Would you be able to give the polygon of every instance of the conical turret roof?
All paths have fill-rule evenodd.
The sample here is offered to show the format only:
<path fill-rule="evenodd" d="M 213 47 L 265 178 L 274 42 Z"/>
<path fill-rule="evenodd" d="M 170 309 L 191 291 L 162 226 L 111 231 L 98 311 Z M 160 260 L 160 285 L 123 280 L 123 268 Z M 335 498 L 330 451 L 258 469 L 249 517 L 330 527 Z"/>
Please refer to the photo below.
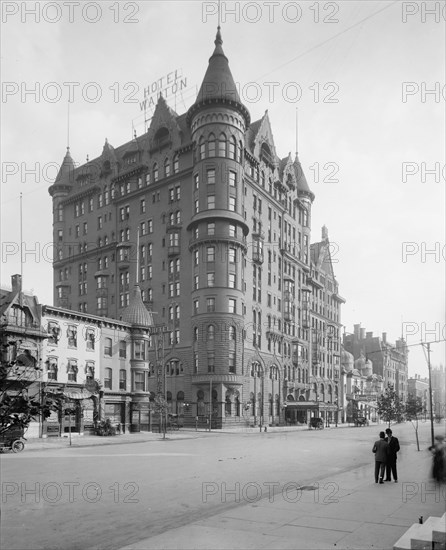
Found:
<path fill-rule="evenodd" d="M 296 186 L 298 194 L 308 194 L 313 202 L 315 195 L 310 189 L 297 154 L 296 155 L 295 160 L 293 164 L 295 169 L 296 177 Z"/>
<path fill-rule="evenodd" d="M 129 306 L 122 312 L 122 320 L 125 322 L 142 327 L 149 327 L 154 325 L 153 320 L 152 313 L 148 311 L 143 302 L 139 285 L 135 284 L 130 299 Z"/>
<path fill-rule="evenodd" d="M 60 168 L 56 178 L 55 182 L 58 182 L 63 179 L 67 179 L 71 177 L 76 166 L 74 161 L 71 156 L 69 147 L 67 147 L 67 151 Z"/>
<path fill-rule="evenodd" d="M 248 126 L 250 122 L 250 116 L 248 110 L 241 102 L 233 76 L 229 67 L 228 59 L 224 53 L 222 46 L 222 40 L 220 27 L 218 27 L 215 42 L 214 40 L 215 48 L 213 53 L 209 60 L 209 64 L 203 80 L 196 100 L 188 112 L 188 117 L 189 121 L 193 113 L 202 105 L 209 102 L 219 102 L 230 103 L 237 108 L 245 117 Z"/>

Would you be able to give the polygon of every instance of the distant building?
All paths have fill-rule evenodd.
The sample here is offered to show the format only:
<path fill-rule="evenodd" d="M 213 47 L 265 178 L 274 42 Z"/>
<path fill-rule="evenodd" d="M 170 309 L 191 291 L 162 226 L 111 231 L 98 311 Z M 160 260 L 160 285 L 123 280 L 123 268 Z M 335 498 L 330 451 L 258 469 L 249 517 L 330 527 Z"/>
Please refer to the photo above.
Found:
<path fill-rule="evenodd" d="M 376 420 L 377 400 L 383 389 L 383 381 L 382 376 L 373 372 L 373 363 L 362 354 L 355 361 L 352 354 L 341 347 L 341 376 L 339 410 L 341 422 L 354 422 L 357 418 L 362 416 L 370 420 Z"/>
<path fill-rule="evenodd" d="M 408 396 L 418 398 L 420 398 L 421 402 L 423 406 L 423 412 L 427 414 L 430 413 L 429 385 L 429 378 L 423 378 L 419 375 L 415 374 L 413 378 L 408 378 Z"/>
<path fill-rule="evenodd" d="M 394 345 L 387 341 L 387 333 L 382 333 L 382 336 L 374 336 L 372 332 L 366 332 L 366 328 L 361 328 L 361 324 L 355 324 L 353 333 L 346 333 L 343 337 L 343 343 L 345 350 L 353 354 L 354 358 L 357 359 L 362 355 L 373 362 L 373 373 L 379 375 L 382 379 L 384 389 L 391 383 L 400 398 L 404 403 L 407 397 L 408 388 L 407 384 L 408 376 L 408 349 L 404 339 L 398 339 Z"/>
<path fill-rule="evenodd" d="M 443 364 L 438 367 L 433 367 L 431 371 L 431 379 L 433 395 L 433 409 L 436 416 L 443 418 L 446 416 L 446 385 L 445 370 Z"/>

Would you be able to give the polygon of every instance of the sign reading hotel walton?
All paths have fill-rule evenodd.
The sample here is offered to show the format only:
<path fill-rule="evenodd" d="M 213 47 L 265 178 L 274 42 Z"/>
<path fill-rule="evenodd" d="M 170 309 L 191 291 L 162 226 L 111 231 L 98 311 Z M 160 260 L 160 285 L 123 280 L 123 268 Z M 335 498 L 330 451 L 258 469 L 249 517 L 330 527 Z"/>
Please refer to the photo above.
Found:
<path fill-rule="evenodd" d="M 181 69 L 175 69 L 175 70 L 160 78 L 154 81 L 144 88 L 144 98 L 142 102 L 140 102 L 140 107 L 141 111 L 155 107 L 158 98 L 161 93 L 166 100 L 172 97 L 187 87 L 187 77 L 183 77 L 181 73 Z"/>

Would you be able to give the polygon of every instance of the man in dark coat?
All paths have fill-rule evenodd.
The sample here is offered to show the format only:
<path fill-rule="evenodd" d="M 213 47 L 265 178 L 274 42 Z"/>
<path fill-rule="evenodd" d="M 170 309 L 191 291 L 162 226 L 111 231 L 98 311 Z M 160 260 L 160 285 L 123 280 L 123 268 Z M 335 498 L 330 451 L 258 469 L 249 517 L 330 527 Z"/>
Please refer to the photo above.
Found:
<path fill-rule="evenodd" d="M 398 480 L 397 469 L 397 454 L 400 449 L 398 438 L 394 437 L 390 428 L 386 428 L 386 433 L 387 435 L 386 440 L 388 443 L 388 458 L 386 466 L 386 481 L 390 482 L 392 475 L 395 482 L 399 481 Z"/>
<path fill-rule="evenodd" d="M 375 455 L 375 483 L 378 483 L 378 476 L 379 478 L 379 483 L 384 483 L 384 476 L 387 460 L 388 444 L 385 440 L 385 434 L 382 430 L 379 435 L 380 439 L 375 442 L 372 451 Z"/>

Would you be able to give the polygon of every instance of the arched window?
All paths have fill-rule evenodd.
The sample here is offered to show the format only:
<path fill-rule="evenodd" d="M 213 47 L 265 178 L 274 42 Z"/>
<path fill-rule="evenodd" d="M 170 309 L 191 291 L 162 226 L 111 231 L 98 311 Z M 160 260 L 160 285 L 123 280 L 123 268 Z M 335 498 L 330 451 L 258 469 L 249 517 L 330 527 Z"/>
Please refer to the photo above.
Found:
<path fill-rule="evenodd" d="M 219 137 L 218 146 L 218 156 L 221 157 L 225 157 L 226 155 L 227 141 L 226 137 L 224 133 L 221 133 Z"/>
<path fill-rule="evenodd" d="M 228 337 L 229 335 L 229 341 L 236 341 L 236 330 L 234 326 L 229 326 Z"/>
<path fill-rule="evenodd" d="M 214 340 L 215 336 L 215 329 L 214 325 L 209 325 L 207 328 L 207 340 Z"/>
<path fill-rule="evenodd" d="M 233 136 L 232 136 L 229 141 L 229 157 L 232 159 L 236 160 L 236 149 L 237 145 L 236 138 Z"/>
<path fill-rule="evenodd" d="M 168 158 L 166 158 L 164 162 L 164 176 L 166 177 L 170 176 L 171 169 L 170 162 Z"/>
<path fill-rule="evenodd" d="M 156 162 L 153 166 L 153 178 L 154 182 L 158 181 L 159 174 L 158 167 L 157 163 Z"/>
<path fill-rule="evenodd" d="M 179 391 L 177 394 L 176 399 L 176 404 L 177 408 L 176 412 L 179 416 L 180 415 L 184 414 L 184 393 L 183 391 Z"/>
<path fill-rule="evenodd" d="M 215 157 L 215 138 L 214 134 L 211 133 L 209 136 L 208 143 L 208 156 L 211 157 Z"/>
<path fill-rule="evenodd" d="M 242 141 L 239 141 L 237 151 L 237 160 L 240 164 L 242 162 L 243 146 L 243 145 Z"/>
<path fill-rule="evenodd" d="M 227 416 L 231 416 L 231 414 L 232 404 L 230 395 L 227 393 L 226 392 L 225 401 L 225 415 Z"/>
<path fill-rule="evenodd" d="M 176 173 L 179 171 L 179 157 L 178 153 L 174 155 L 173 160 L 173 172 Z"/>
<path fill-rule="evenodd" d="M 205 144 L 203 136 L 202 135 L 199 139 L 198 146 L 198 160 L 201 160 L 205 158 Z"/>

